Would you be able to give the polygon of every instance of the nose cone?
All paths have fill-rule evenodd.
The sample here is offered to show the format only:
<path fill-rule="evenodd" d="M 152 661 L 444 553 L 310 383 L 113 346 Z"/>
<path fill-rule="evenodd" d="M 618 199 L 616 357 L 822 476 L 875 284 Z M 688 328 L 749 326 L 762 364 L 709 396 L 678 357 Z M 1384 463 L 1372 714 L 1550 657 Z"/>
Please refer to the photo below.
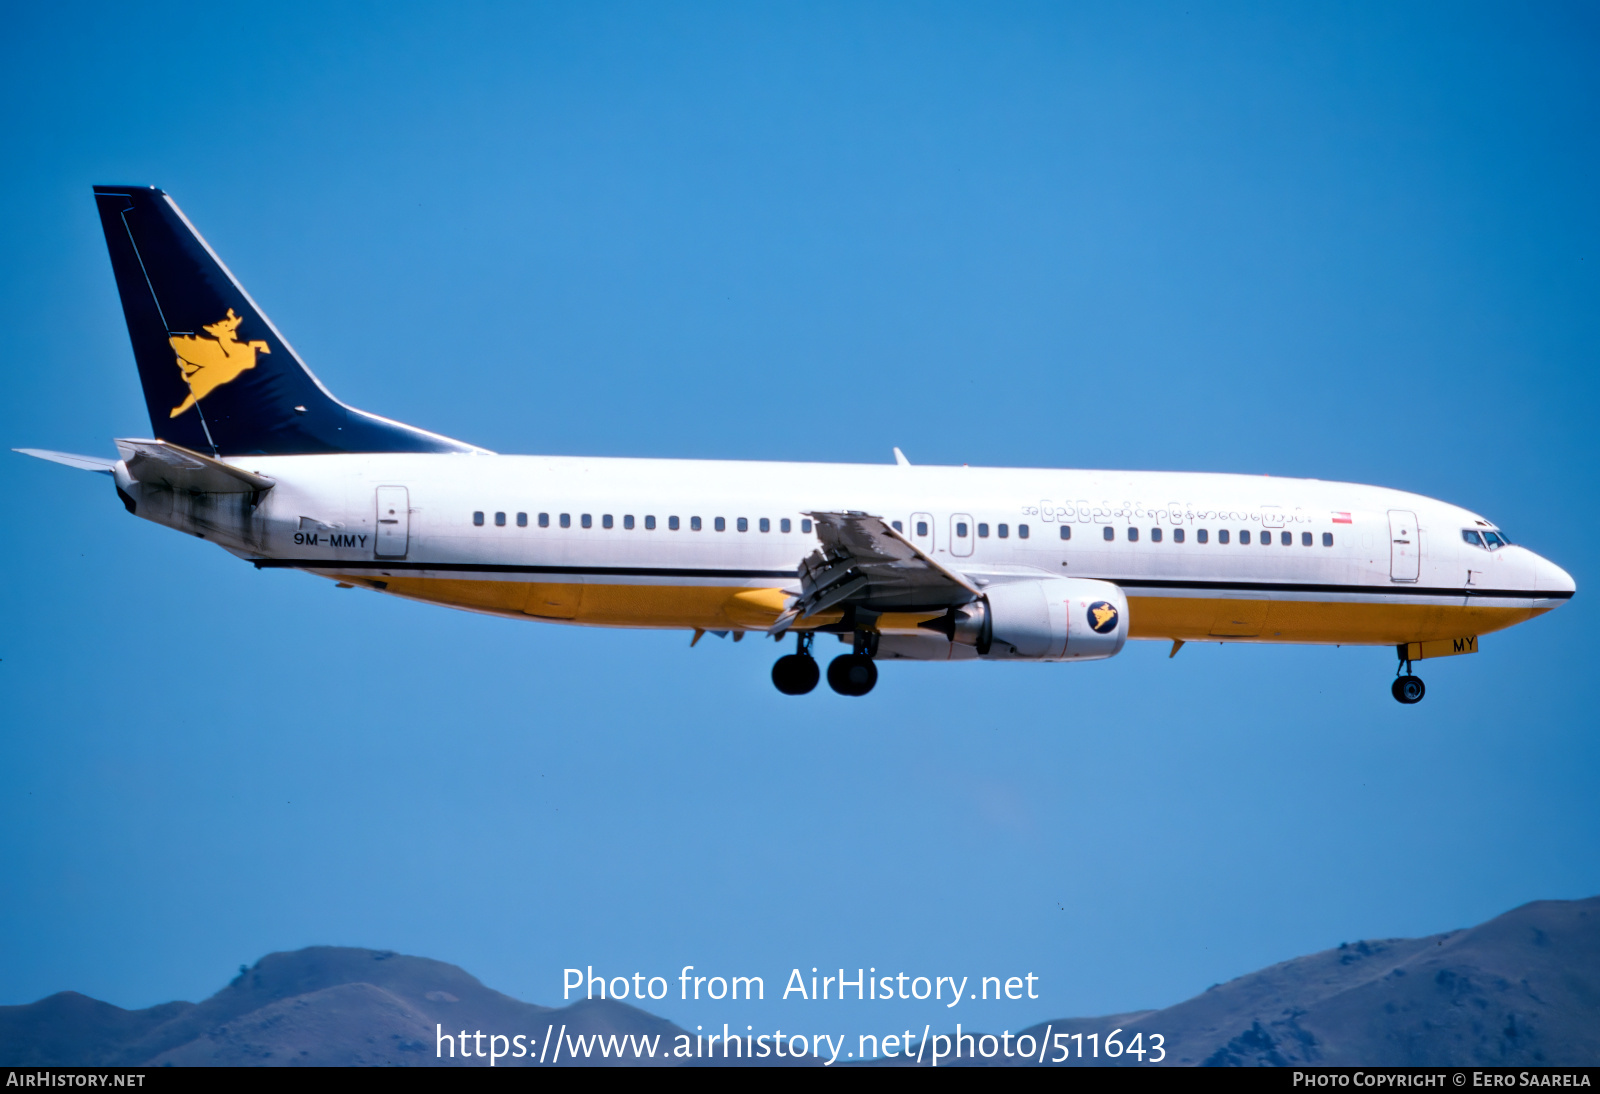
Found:
<path fill-rule="evenodd" d="M 1575 593 L 1576 585 L 1572 577 L 1560 567 L 1540 556 L 1536 556 L 1535 569 L 1535 589 L 1542 599 L 1561 601 L 1568 599 Z"/>

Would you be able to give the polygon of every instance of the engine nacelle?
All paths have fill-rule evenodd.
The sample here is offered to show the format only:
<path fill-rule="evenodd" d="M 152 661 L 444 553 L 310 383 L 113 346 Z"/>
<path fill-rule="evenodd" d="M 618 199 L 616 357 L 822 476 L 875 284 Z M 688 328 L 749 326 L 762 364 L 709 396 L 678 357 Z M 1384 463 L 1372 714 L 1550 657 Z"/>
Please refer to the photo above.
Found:
<path fill-rule="evenodd" d="M 1104 659 L 1121 651 L 1128 634 L 1128 609 L 1124 591 L 1110 582 L 1071 578 L 1044 578 L 994 585 L 976 602 L 951 610 L 944 618 L 921 625 L 944 634 L 954 643 L 971 646 L 981 658 L 1058 661 Z"/>

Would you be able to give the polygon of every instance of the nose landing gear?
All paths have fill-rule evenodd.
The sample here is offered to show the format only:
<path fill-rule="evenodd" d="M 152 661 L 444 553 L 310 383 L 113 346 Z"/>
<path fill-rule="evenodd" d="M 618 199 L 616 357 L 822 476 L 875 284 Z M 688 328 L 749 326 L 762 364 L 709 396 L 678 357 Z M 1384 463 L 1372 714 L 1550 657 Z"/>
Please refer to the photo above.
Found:
<path fill-rule="evenodd" d="M 774 684 L 780 692 L 786 695 L 800 695 L 808 693 L 815 688 L 820 678 L 820 670 L 811 652 L 813 636 L 809 631 L 797 634 L 797 648 L 796 653 L 781 657 L 773 666 L 771 675 Z"/>
<path fill-rule="evenodd" d="M 1425 686 L 1421 678 L 1411 675 L 1406 675 L 1395 678 L 1391 690 L 1394 698 L 1402 704 L 1409 705 L 1420 702 L 1425 694 Z"/>
<path fill-rule="evenodd" d="M 1422 701 L 1426 690 L 1423 681 L 1412 673 L 1411 662 L 1406 655 L 1407 647 L 1403 645 L 1398 648 L 1401 663 L 1391 687 L 1391 693 L 1398 702 L 1405 705 L 1412 705 Z"/>

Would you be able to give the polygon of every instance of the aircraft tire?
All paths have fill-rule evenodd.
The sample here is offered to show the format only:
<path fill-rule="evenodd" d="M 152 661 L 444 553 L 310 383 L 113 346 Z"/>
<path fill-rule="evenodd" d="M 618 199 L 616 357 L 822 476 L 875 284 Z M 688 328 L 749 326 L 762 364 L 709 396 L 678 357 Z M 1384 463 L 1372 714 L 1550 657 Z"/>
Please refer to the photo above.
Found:
<path fill-rule="evenodd" d="M 877 681 L 878 673 L 872 658 L 855 654 L 845 654 L 836 658 L 830 663 L 827 674 L 830 687 L 840 695 L 855 697 L 864 696 L 872 690 Z"/>
<path fill-rule="evenodd" d="M 774 665 L 771 673 L 773 682 L 777 689 L 785 695 L 802 695 L 810 692 L 817 686 L 821 673 L 813 657 L 797 654 L 791 654 L 780 658 Z"/>
<path fill-rule="evenodd" d="M 1409 675 L 1396 678 L 1391 689 L 1394 698 L 1403 705 L 1412 705 L 1421 701 L 1425 694 L 1425 685 L 1419 677 Z"/>

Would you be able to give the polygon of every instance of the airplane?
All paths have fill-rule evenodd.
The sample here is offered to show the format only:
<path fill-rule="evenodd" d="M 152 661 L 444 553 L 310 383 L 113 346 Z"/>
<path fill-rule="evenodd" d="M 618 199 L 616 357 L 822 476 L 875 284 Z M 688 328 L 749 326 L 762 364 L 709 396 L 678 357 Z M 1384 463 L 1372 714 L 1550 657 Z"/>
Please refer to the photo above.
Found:
<path fill-rule="evenodd" d="M 1426 694 L 1415 661 L 1478 652 L 1480 637 L 1549 612 L 1575 595 L 1574 579 L 1474 511 L 1387 487 L 1252 475 L 922 466 L 904 458 L 878 465 L 503 455 L 344 405 L 319 382 L 169 196 L 152 187 L 93 187 L 155 439 L 116 439 L 117 460 L 34 449 L 16 451 L 110 476 L 128 513 L 213 542 L 256 567 L 300 570 L 352 587 L 498 616 L 584 626 L 679 629 L 738 640 L 751 633 L 796 642 L 770 673 L 780 693 L 807 694 L 820 682 L 814 639 L 831 634 L 850 649 L 829 662 L 827 683 L 844 697 L 873 690 L 881 660 L 1090 662 L 1115 656 L 1129 639 L 1192 642 L 1376 645 L 1396 650 L 1393 698 L 1409 706 Z"/>

